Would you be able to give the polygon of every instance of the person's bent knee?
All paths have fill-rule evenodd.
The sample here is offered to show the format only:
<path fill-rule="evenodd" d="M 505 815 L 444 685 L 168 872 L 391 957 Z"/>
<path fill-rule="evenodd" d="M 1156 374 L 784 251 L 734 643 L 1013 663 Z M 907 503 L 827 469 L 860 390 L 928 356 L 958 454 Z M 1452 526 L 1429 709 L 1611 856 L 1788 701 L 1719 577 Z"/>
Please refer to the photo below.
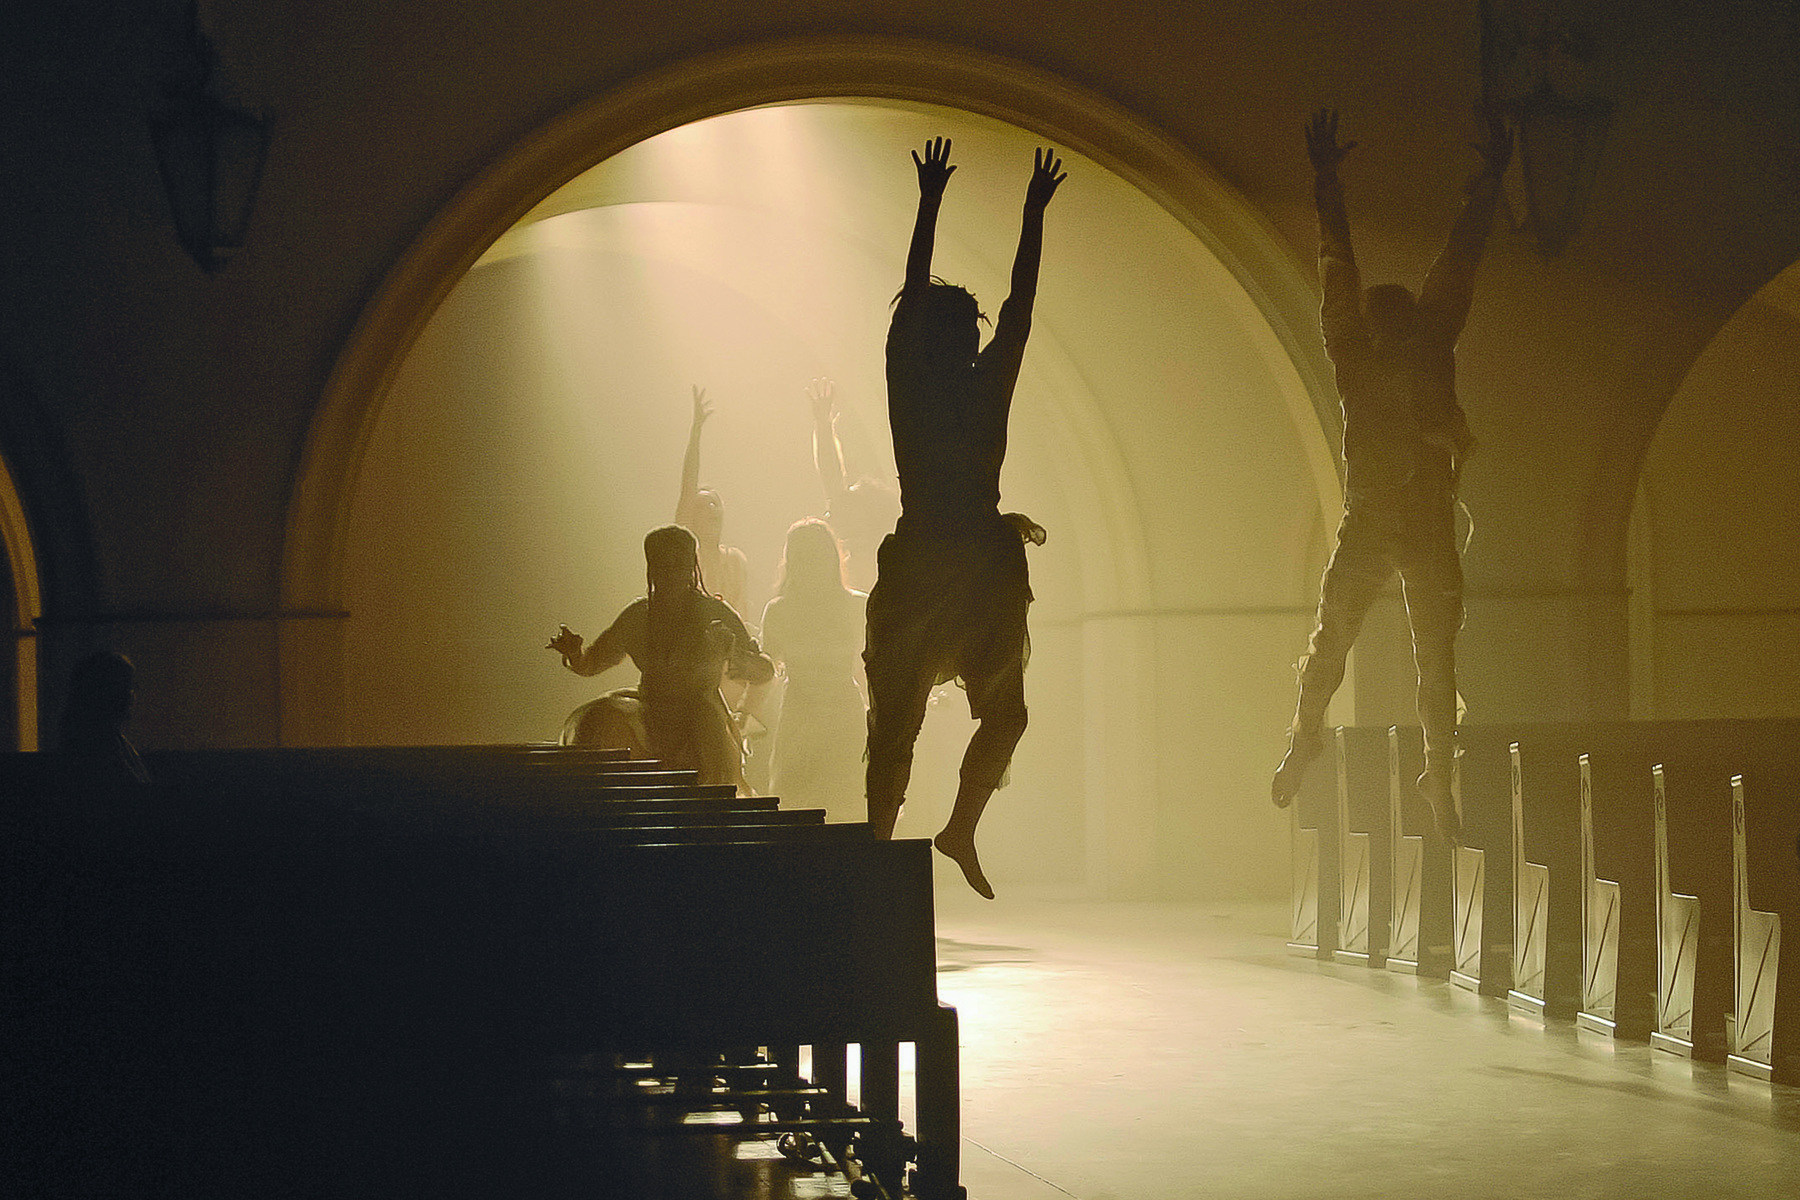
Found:
<path fill-rule="evenodd" d="M 1009 758 L 1012 750 L 1022 737 L 1029 723 L 1028 711 L 1023 703 L 984 708 L 972 744 L 987 748 L 996 755 Z"/>

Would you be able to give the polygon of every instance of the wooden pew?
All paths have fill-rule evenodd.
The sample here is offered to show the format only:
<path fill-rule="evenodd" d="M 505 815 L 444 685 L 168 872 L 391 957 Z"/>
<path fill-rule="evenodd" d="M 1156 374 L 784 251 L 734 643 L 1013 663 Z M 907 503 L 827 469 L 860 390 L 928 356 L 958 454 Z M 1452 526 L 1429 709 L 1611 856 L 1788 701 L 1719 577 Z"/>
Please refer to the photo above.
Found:
<path fill-rule="evenodd" d="M 1416 781 L 1422 769 L 1422 738 L 1417 727 L 1390 726 L 1387 732 L 1387 770 L 1389 898 L 1387 970 L 1443 980 L 1449 976 L 1452 941 L 1452 856 L 1437 831 L 1429 806 L 1418 791 Z"/>
<path fill-rule="evenodd" d="M 1752 801 L 1757 778 L 1776 780 L 1793 776 L 1800 753 L 1800 721 L 1696 723 L 1659 747 L 1660 808 L 1664 817 L 1659 845 L 1659 874 L 1667 875 L 1658 891 L 1660 943 L 1657 1047 L 1722 1060 L 1730 1051 L 1727 1016 L 1735 1010 L 1735 920 L 1738 898 L 1731 777 L 1741 774 L 1750 782 Z M 1794 809 L 1787 790 L 1778 786 L 1769 790 L 1766 824 L 1746 828 L 1746 854 L 1751 862 L 1767 858 L 1771 880 L 1788 861 L 1793 835 L 1780 843 L 1777 829 Z M 1691 1012 L 1682 1002 L 1691 994 Z"/>
<path fill-rule="evenodd" d="M 1508 885 L 1506 872 L 1492 869 L 1504 862 L 1499 849 L 1507 843 L 1497 839 L 1492 823 L 1491 787 L 1475 787 L 1474 792 L 1485 800 L 1472 808 L 1465 799 L 1471 793 L 1467 781 L 1469 761 L 1465 745 L 1459 743 L 1453 759 L 1452 798 L 1463 825 L 1464 844 L 1453 848 L 1451 856 L 1452 932 L 1451 961 L 1447 978 L 1463 990 L 1502 995 L 1510 984 L 1509 943 L 1501 940 L 1510 932 L 1503 926 L 1500 895 Z"/>
<path fill-rule="evenodd" d="M 898 1117 L 896 1046 L 905 1041 L 917 1046 L 918 1113 L 916 1195 L 960 1195 L 955 1016 L 936 1001 L 929 844 L 923 841 L 869 842 L 853 854 L 820 854 L 806 843 L 700 846 L 689 843 L 607 852 L 596 869 L 582 853 L 559 869 L 558 854 L 533 860 L 539 887 L 523 927 L 537 931 L 522 972 L 529 978 L 550 980 L 532 1022 L 538 1045 L 591 1055 L 703 1053 L 737 1045 L 810 1044 L 822 1076 L 832 1075 L 824 1055 L 852 1043 L 862 1045 L 862 1097 L 868 1114 L 891 1121 Z M 876 1171 L 897 1192 L 898 1166 L 893 1150 Z"/>
<path fill-rule="evenodd" d="M 1384 965 L 1387 954 L 1391 904 L 1392 850 L 1389 828 L 1392 817 L 1385 784 L 1389 776 L 1388 739 L 1379 727 L 1338 727 L 1333 732 L 1332 745 L 1336 785 L 1336 817 L 1339 894 L 1335 960 L 1374 968 Z"/>
<path fill-rule="evenodd" d="M 1407 755 L 1400 726 L 1391 726 L 1387 732 L 1388 852 L 1390 878 L 1387 941 L 1388 950 L 1383 964 L 1388 970 L 1408 974 L 1420 974 L 1425 955 L 1421 917 L 1424 888 L 1423 835 L 1407 833 L 1406 772 L 1415 755 Z"/>
<path fill-rule="evenodd" d="M 1512 930 L 1511 981 L 1507 996 L 1514 1009 L 1536 1016 L 1574 1017 L 1581 1009 L 1583 992 L 1583 927 L 1582 754 L 1594 747 L 1617 745 L 1618 729 L 1587 725 L 1518 726 L 1508 747 L 1510 779 L 1510 925 Z"/>
<path fill-rule="evenodd" d="M 1656 833 L 1659 822 L 1653 767 L 1670 749 L 1700 732 L 1694 722 L 1601 725 L 1577 758 L 1582 853 L 1576 901 L 1582 906 L 1581 1002 L 1576 1019 L 1581 1028 L 1604 1035 L 1640 1039 L 1651 1037 L 1658 1027 L 1659 891 L 1659 851 Z M 1662 855 L 1663 882 L 1667 884 L 1666 855 Z"/>
<path fill-rule="evenodd" d="M 867 1128 L 893 1132 L 870 1147 L 890 1183 L 913 1155 L 920 1195 L 959 1196 L 955 1013 L 936 1004 L 929 844 L 874 842 L 865 828 L 712 793 L 658 801 L 615 787 L 613 802 L 574 806 L 555 783 L 548 799 L 523 785 L 473 791 L 512 798 L 478 821 L 470 792 L 359 785 L 334 770 L 310 776 L 353 788 L 362 820 L 346 833 L 343 801 L 278 804 L 229 836 L 193 838 L 198 822 L 226 811 L 233 798 L 214 794 L 145 814 L 145 824 L 94 840 L 66 824 L 33 831 L 31 811 L 8 810 L 7 912 L 34 911 L 71 938 L 37 939 L 23 986 L 46 1027 L 27 1043 L 50 1054 L 14 1078 L 50 1080 L 63 1067 L 118 1084 L 112 1111 L 63 1111 L 65 1140 L 95 1161 L 119 1166 L 145 1138 L 160 1149 L 150 1167 L 190 1195 L 312 1189 L 312 1194 L 510 1195 L 543 1158 L 542 1129 L 520 1127 L 519 1062 L 549 1045 L 618 1046 L 864 1043 Z M 912 1145 L 897 1135 L 897 1073 L 885 1048 L 906 1040 L 918 1045 L 919 1129 Z M 276 793 L 292 801 L 296 770 Z"/>
<path fill-rule="evenodd" d="M 1524 816 L 1523 753 L 1519 741 L 1510 745 L 1512 838 L 1511 913 L 1514 933 L 1508 1002 L 1515 1009 L 1542 1018 L 1555 1008 L 1550 999 L 1550 957 L 1549 950 L 1551 905 L 1550 870 L 1547 864 L 1532 861 L 1528 850 Z M 1574 907 L 1559 904 L 1554 907 L 1558 917 L 1577 911 Z M 1572 1014 L 1575 1007 L 1571 994 L 1568 1009 Z M 1565 873 L 1558 871 L 1559 883 Z"/>
<path fill-rule="evenodd" d="M 1786 765 L 1752 767 L 1732 778 L 1734 889 L 1734 988 L 1727 1066 L 1759 1079 L 1789 1084 L 1800 1082 L 1800 965 L 1792 948 L 1783 955 L 1782 928 L 1800 918 L 1800 861 L 1796 861 L 1796 833 L 1800 828 L 1800 766 Z"/>
<path fill-rule="evenodd" d="M 1702 1002 L 1698 986 L 1700 949 L 1703 938 L 1701 897 L 1691 892 L 1677 891 L 1670 853 L 1670 812 L 1666 774 L 1661 763 L 1653 768 L 1656 822 L 1656 848 L 1657 978 L 1655 1026 L 1651 1036 L 1652 1046 L 1687 1056 L 1713 1057 L 1723 1053 L 1723 1031 L 1714 1036 L 1711 1020 L 1698 1020 L 1698 1014 L 1715 1012 L 1714 1004 Z"/>
<path fill-rule="evenodd" d="M 1724 1052 L 1723 1012 L 1729 1005 L 1729 916 L 1731 908 L 1727 780 L 1735 762 L 1792 763 L 1800 753 L 1796 723 L 1783 721 L 1675 721 L 1501 726 L 1465 737 L 1467 751 L 1482 758 L 1476 772 L 1492 781 L 1494 743 L 1507 738 L 1514 775 L 1508 918 L 1513 1001 L 1528 1010 L 1541 1007 L 1559 1015 L 1573 1008 L 1584 1028 L 1641 1037 L 1653 1032 L 1659 1007 L 1664 1020 L 1657 1044 L 1691 1053 L 1694 1035 L 1686 996 L 1698 986 L 1700 1054 L 1717 1058 Z M 1665 830 L 1673 829 L 1673 856 L 1664 837 L 1663 886 L 1658 887 L 1652 766 L 1665 763 Z M 1714 898 L 1698 906 L 1672 897 L 1682 893 Z M 1667 919 L 1667 945 L 1659 947 L 1658 930 Z M 1656 1002 L 1661 954 L 1662 1003 Z"/>
<path fill-rule="evenodd" d="M 1621 1032 L 1620 975 L 1620 946 L 1622 934 L 1621 885 L 1617 879 L 1602 878 L 1597 863 L 1593 794 L 1593 769 L 1590 754 L 1578 755 L 1580 797 L 1582 960 L 1580 1000 L 1575 1019 L 1578 1027 L 1611 1038 Z"/>
<path fill-rule="evenodd" d="M 1323 753 L 1304 776 L 1299 792 L 1290 807 L 1291 871 L 1291 925 L 1287 944 L 1289 952 L 1303 957 L 1330 958 L 1337 947 L 1340 899 L 1336 778 Z"/>
<path fill-rule="evenodd" d="M 1514 977 L 1510 999 L 1526 1011 L 1546 1009 L 1557 1016 L 1573 1013 L 1580 1027 L 1609 1036 L 1647 1037 L 1654 1024 L 1656 973 L 1655 847 L 1651 767 L 1661 758 L 1710 741 L 1729 746 L 1746 734 L 1742 723 L 1678 722 L 1606 722 L 1498 727 L 1498 736 L 1507 738 L 1514 771 L 1511 891 Z"/>

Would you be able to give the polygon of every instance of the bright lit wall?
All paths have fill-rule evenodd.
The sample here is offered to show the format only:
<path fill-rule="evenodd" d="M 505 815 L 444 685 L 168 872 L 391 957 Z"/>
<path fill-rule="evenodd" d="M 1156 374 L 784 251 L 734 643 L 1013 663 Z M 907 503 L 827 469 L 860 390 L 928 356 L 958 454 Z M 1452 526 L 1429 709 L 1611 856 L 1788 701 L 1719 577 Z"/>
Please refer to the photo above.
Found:
<path fill-rule="evenodd" d="M 824 507 L 811 460 L 805 382 L 831 376 L 845 409 L 840 426 L 852 472 L 889 475 L 881 350 L 918 194 L 907 150 L 940 133 L 954 137 L 956 171 L 940 218 L 936 273 L 971 287 L 993 314 L 1004 297 L 1035 140 L 1028 132 L 949 110 L 824 102 L 731 113 L 653 138 L 573 179 L 491 248 L 440 308 L 402 366 L 375 424 L 359 479 L 346 558 L 348 740 L 367 744 L 552 739 L 569 710 L 630 674 L 576 679 L 542 646 L 560 621 L 591 637 L 643 588 L 642 533 L 672 518 L 694 383 L 717 405 L 705 432 L 701 481 L 724 496 L 726 539 L 749 556 L 752 616 L 768 597 L 786 525 Z M 1290 402 L 1299 385 L 1245 292 L 1198 240 L 1146 197 L 1092 162 L 1071 156 L 1068 181 L 1050 209 L 1038 313 L 1014 409 L 1002 507 L 1028 512 L 1050 530 L 1049 545 L 1033 552 L 1032 726 L 983 828 L 983 855 L 997 884 L 1138 894 L 1283 894 L 1287 825 L 1266 803 L 1267 774 L 1278 754 L 1335 497 L 1320 496 Z M 901 835 L 930 834 L 945 813 L 968 720 L 954 691 L 929 717 Z"/>

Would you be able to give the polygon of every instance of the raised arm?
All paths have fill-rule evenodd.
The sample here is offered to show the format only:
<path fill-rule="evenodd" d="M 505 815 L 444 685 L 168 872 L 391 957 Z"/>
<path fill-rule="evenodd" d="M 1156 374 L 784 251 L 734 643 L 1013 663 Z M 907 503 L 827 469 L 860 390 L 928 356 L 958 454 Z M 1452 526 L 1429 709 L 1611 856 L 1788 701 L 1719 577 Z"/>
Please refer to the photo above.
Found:
<path fill-rule="evenodd" d="M 835 512 L 848 486 L 846 466 L 835 426 L 838 413 L 832 379 L 822 377 L 812 380 L 806 389 L 813 418 L 812 450 L 817 473 L 826 496 L 828 510 Z"/>
<path fill-rule="evenodd" d="M 926 141 L 923 159 L 916 150 L 912 154 L 917 173 L 920 196 L 918 210 L 907 259 L 903 291 L 917 296 L 929 285 L 935 238 L 935 226 L 943 194 L 950 176 L 956 168 L 948 162 L 951 140 L 940 137 Z"/>
<path fill-rule="evenodd" d="M 1062 163 L 1053 150 L 1041 149 L 1034 150 L 1034 167 L 1024 203 L 1019 242 L 1012 271 L 1008 307 L 1022 306 L 1021 316 L 1027 313 L 1035 297 L 1042 251 L 1044 212 L 1066 174 L 1062 169 Z"/>
<path fill-rule="evenodd" d="M 675 523 L 694 529 L 699 501 L 700 450 L 703 425 L 713 411 L 711 403 L 706 400 L 704 389 L 695 385 L 692 390 L 693 410 L 689 437 L 683 461 L 679 495 L 674 517 Z"/>
<path fill-rule="evenodd" d="M 1338 166 L 1357 142 L 1338 144 L 1338 112 L 1324 107 L 1313 114 L 1306 127 L 1307 154 L 1314 170 L 1314 188 L 1319 228 L 1319 268 L 1323 299 L 1321 319 L 1328 351 L 1362 329 L 1360 272 L 1355 261 Z"/>
<path fill-rule="evenodd" d="M 1473 146 L 1483 159 L 1482 169 L 1466 184 L 1467 199 L 1452 228 L 1447 244 L 1434 262 L 1421 289 L 1419 303 L 1421 315 L 1436 323 L 1447 337 L 1453 338 L 1462 332 L 1472 302 L 1474 274 L 1493 223 L 1502 179 L 1512 153 L 1512 134 L 1496 112 L 1483 113 L 1484 139 Z"/>
<path fill-rule="evenodd" d="M 1320 258 L 1338 258 L 1355 268 L 1350 234 L 1338 172 L 1339 164 L 1358 143 L 1338 144 L 1338 114 L 1335 109 L 1323 108 L 1313 114 L 1306 127 L 1307 152 L 1315 174 L 1315 196 L 1320 228 Z"/>

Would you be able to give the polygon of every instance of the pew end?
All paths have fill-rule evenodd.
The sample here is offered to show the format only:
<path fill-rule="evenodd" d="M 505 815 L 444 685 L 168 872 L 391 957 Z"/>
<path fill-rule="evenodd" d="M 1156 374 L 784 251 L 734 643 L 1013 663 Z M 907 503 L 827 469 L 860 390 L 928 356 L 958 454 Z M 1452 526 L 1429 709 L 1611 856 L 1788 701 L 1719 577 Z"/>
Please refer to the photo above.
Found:
<path fill-rule="evenodd" d="M 1733 820 L 1733 1004 L 1727 1039 L 1727 1066 L 1736 1071 L 1764 1081 L 1794 1082 L 1800 1074 L 1800 997 L 1794 996 L 1796 967 L 1784 959 L 1781 946 L 1783 917 L 1800 911 L 1800 879 L 1795 878 L 1798 864 L 1788 857 L 1800 808 L 1795 802 L 1800 770 L 1761 770 L 1748 780 L 1742 774 L 1731 777 Z"/>
<path fill-rule="evenodd" d="M 1335 770 L 1339 895 L 1336 961 L 1379 969 L 1385 964 L 1389 946 L 1391 858 L 1388 826 L 1390 806 L 1380 803 L 1388 763 L 1381 729 L 1337 727 L 1332 740 Z"/>
<path fill-rule="evenodd" d="M 1328 959 L 1337 948 L 1340 896 L 1335 778 L 1316 761 L 1303 779 L 1299 792 L 1289 807 L 1291 858 L 1291 919 L 1287 950 L 1300 957 Z"/>

